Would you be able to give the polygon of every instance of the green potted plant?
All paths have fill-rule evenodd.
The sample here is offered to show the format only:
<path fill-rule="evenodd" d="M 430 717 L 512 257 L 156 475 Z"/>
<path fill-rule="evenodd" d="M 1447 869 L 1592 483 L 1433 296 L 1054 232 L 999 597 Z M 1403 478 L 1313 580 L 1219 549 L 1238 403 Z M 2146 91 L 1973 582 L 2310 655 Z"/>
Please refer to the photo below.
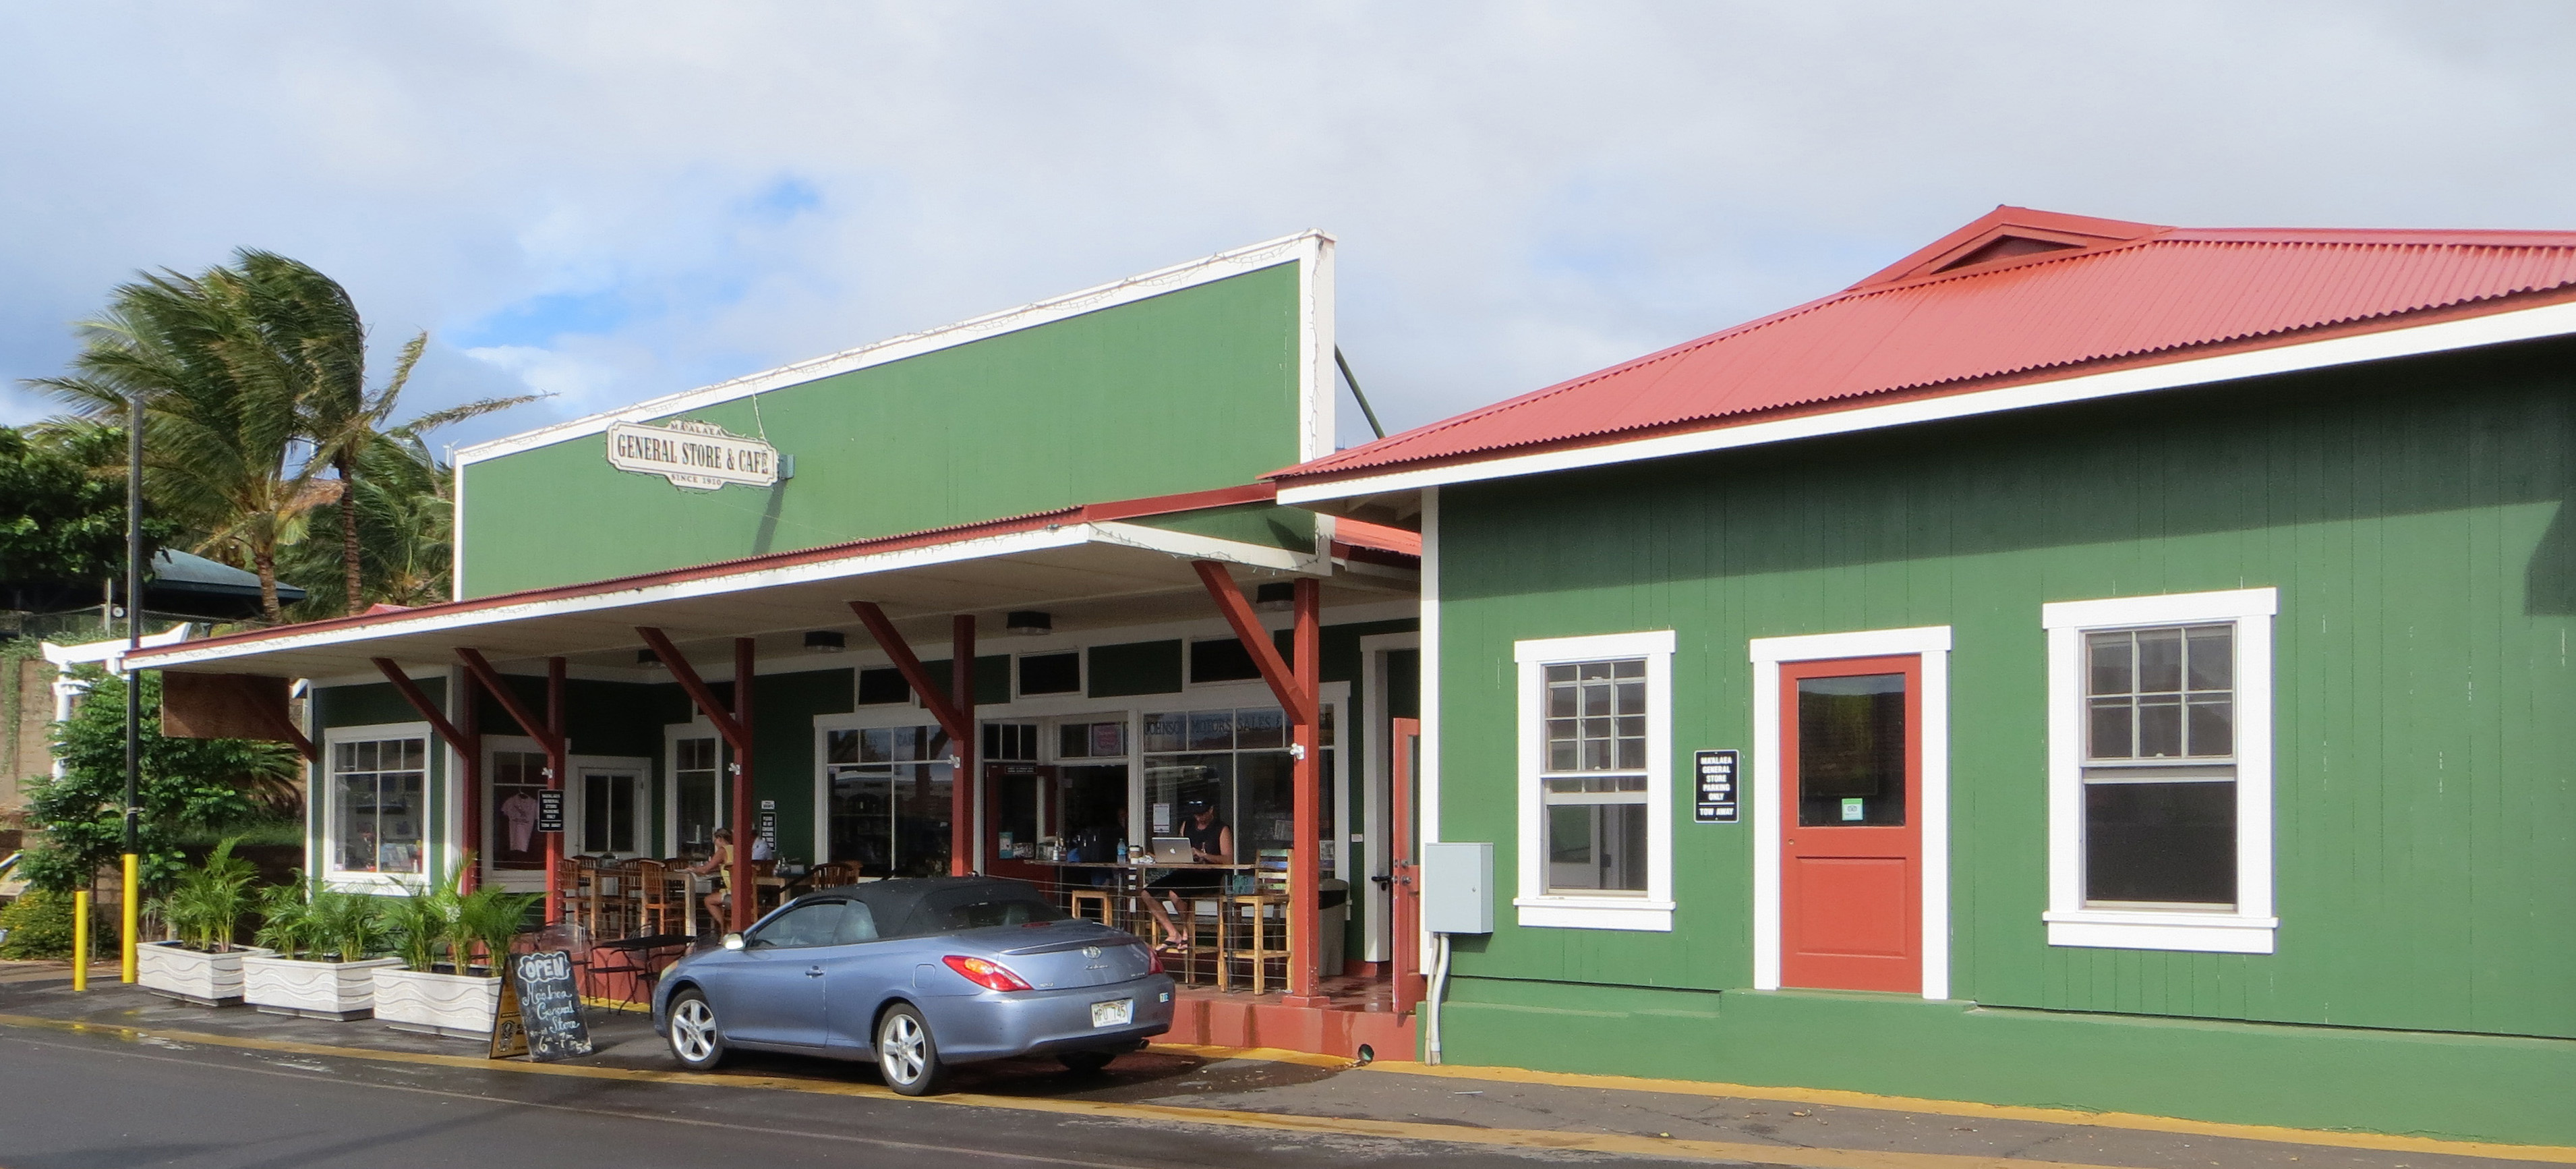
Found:
<path fill-rule="evenodd" d="M 196 1005 L 221 1006 L 242 1002 L 245 959 L 274 953 L 266 948 L 239 946 L 234 940 L 242 920 L 253 910 L 255 869 L 247 860 L 233 855 L 235 840 L 227 839 L 217 845 L 202 864 L 182 871 L 167 893 L 152 905 L 175 939 L 138 946 L 137 982 L 147 990 Z"/>
<path fill-rule="evenodd" d="M 328 888 L 317 882 L 300 882 L 270 888 L 260 900 L 263 923 L 254 940 L 278 953 L 244 960 L 244 1000 L 262 1012 L 347 1021 L 371 1016 L 376 969 L 403 964 L 401 958 L 380 956 L 387 938 L 378 897 Z"/>
<path fill-rule="evenodd" d="M 403 964 L 374 969 L 374 1017 L 397 1029 L 461 1038 L 488 1037 L 498 1005 L 504 956 L 527 911 L 541 897 L 486 888 L 467 895 L 459 892 L 457 875 L 444 883 L 414 885 L 386 905 L 386 921 Z M 478 974 L 473 962 L 478 944 L 490 959 Z M 459 875 L 475 863 L 469 853 L 457 869 Z"/>

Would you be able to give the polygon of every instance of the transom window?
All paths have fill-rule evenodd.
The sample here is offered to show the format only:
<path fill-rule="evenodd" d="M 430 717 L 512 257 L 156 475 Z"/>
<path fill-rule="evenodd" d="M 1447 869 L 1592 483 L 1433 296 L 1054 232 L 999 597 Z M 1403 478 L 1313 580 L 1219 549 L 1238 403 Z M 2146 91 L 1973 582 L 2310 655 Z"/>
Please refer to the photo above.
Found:
<path fill-rule="evenodd" d="M 414 874 L 422 872 L 426 771 L 426 741 L 420 737 L 336 742 L 331 753 L 331 790 L 335 835 L 334 868 L 340 872 Z"/>
<path fill-rule="evenodd" d="M 1546 767 L 1542 774 L 1546 810 L 1547 892 L 1644 893 L 1647 887 L 1647 684 L 1644 658 L 1550 664 L 1545 667 Z"/>

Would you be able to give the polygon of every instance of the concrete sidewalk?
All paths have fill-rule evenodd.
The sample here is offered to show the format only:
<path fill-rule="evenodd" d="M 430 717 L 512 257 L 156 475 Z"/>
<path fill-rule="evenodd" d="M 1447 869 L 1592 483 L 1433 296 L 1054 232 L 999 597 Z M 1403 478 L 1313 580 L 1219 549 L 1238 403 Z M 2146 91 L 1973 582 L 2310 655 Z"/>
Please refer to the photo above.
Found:
<path fill-rule="evenodd" d="M 1074 1076 L 1050 1060 L 1009 1060 L 960 1068 L 948 1099 L 959 1104 L 1160 1121 L 1277 1128 L 1670 1159 L 1815 1166 L 1823 1169 L 1962 1169 L 1968 1166 L 2084 1165 L 2152 1169 L 2215 1165 L 2307 1169 L 2421 1169 L 2542 1163 L 2576 1164 L 2576 1149 L 2481 1145 L 2394 1136 L 2302 1132 L 1804 1091 L 1382 1062 L 1365 1067 L 1323 1057 L 1163 1046 L 1122 1059 L 1101 1076 Z M 552 1065 L 484 1061 L 479 1044 L 409 1034 L 367 1021 L 340 1023 L 178 1005 L 115 982 L 112 967 L 75 995 L 63 964 L 0 963 L 0 1027 L 108 1029 L 135 1038 L 531 1073 L 885 1097 L 871 1066 L 747 1052 L 709 1076 L 680 1072 L 641 1015 L 592 1011 L 594 1056 Z"/>

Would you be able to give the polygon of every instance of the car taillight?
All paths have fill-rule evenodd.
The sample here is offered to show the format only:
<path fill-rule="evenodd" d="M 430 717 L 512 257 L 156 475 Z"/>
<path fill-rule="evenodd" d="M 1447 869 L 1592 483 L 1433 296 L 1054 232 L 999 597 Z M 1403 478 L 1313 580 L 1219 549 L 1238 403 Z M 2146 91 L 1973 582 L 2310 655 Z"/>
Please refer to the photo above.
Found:
<path fill-rule="evenodd" d="M 1000 991 L 1023 991 L 1032 989 L 1030 984 L 1005 967 L 985 959 L 976 957 L 952 955 L 942 959 L 947 966 L 965 978 L 985 988 Z"/>
<path fill-rule="evenodd" d="M 1165 973 L 1165 969 L 1159 957 L 1159 952 L 1148 947 L 1148 968 L 1146 972 L 1148 975 Z"/>

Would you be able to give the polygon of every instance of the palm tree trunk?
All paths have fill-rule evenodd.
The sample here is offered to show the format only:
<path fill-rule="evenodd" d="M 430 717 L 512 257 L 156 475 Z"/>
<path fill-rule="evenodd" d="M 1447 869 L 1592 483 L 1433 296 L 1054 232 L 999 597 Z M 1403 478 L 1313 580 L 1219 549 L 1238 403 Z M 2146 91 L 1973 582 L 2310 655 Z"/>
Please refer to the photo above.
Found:
<path fill-rule="evenodd" d="M 268 623 L 275 624 L 282 623 L 282 609 L 279 598 L 274 549 L 262 548 L 253 554 L 260 585 L 263 610 Z"/>
<path fill-rule="evenodd" d="M 362 611 L 359 530 L 355 507 L 353 467 L 351 460 L 344 456 L 334 461 L 341 483 L 339 509 L 341 522 L 346 614 L 355 615 Z"/>

